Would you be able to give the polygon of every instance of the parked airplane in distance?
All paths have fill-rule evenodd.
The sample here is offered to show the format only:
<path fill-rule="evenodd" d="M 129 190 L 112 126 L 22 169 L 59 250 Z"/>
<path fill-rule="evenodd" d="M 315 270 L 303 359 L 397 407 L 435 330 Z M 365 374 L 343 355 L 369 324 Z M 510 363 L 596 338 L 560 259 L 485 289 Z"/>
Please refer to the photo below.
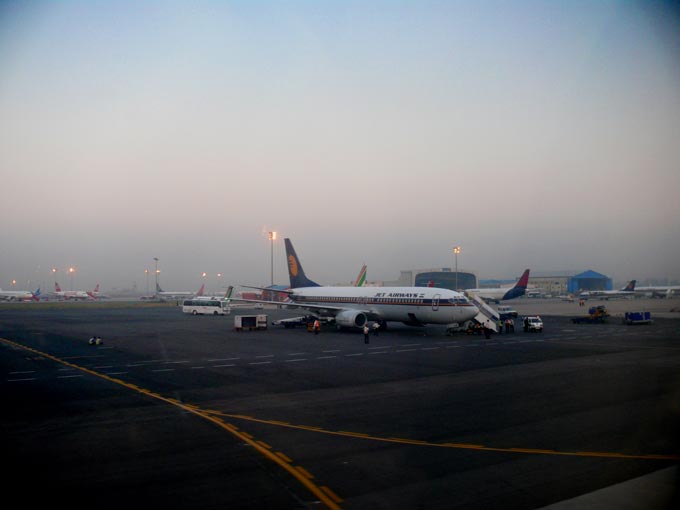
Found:
<path fill-rule="evenodd" d="M 671 298 L 675 294 L 680 293 L 680 286 L 641 286 L 634 289 L 635 293 L 651 297 L 660 297 Z"/>
<path fill-rule="evenodd" d="M 39 301 L 41 292 L 39 287 L 35 292 L 27 291 L 14 291 L 4 290 L 0 289 L 0 300 L 9 301 L 31 301 L 29 300 Z"/>
<path fill-rule="evenodd" d="M 501 288 L 486 288 L 466 289 L 465 293 L 474 295 L 480 297 L 484 300 L 497 303 L 502 300 L 509 300 L 524 295 L 526 291 L 529 277 L 530 270 L 526 269 L 518 281 L 513 287 Z"/>
<path fill-rule="evenodd" d="M 578 297 L 582 299 L 594 298 L 607 299 L 618 297 L 633 297 L 635 294 L 635 288 L 636 280 L 631 280 L 622 288 L 618 290 L 594 290 L 581 292 Z"/>
<path fill-rule="evenodd" d="M 359 287 L 363 286 L 366 280 L 366 272 L 367 268 L 366 264 L 364 264 L 361 269 L 354 283 L 354 287 Z"/>
<path fill-rule="evenodd" d="M 199 297 L 204 295 L 205 285 L 206 284 L 202 284 L 198 292 L 188 291 L 163 291 L 158 283 L 156 286 L 156 296 L 159 298 L 173 299 L 177 298 L 194 297 Z"/>
<path fill-rule="evenodd" d="M 369 320 L 379 322 L 384 326 L 387 321 L 401 322 L 413 326 L 421 326 L 427 324 L 443 324 L 462 323 L 475 317 L 479 310 L 461 293 L 446 289 L 431 287 L 366 287 L 350 286 L 334 287 L 322 286 L 307 278 L 290 240 L 286 237 L 285 244 L 290 282 L 290 289 L 281 292 L 288 294 L 289 300 L 284 303 L 288 308 L 300 308 L 308 310 L 315 316 L 333 319 L 338 327 L 363 327 Z M 241 301 L 256 302 L 281 305 L 280 302 L 238 299 Z"/>
<path fill-rule="evenodd" d="M 89 294 L 93 297 L 97 299 L 110 299 L 110 296 L 105 295 L 101 293 L 99 289 L 100 285 L 98 282 L 95 287 Z"/>
<path fill-rule="evenodd" d="M 97 299 L 97 297 L 93 295 L 89 291 L 77 290 L 66 291 L 62 290 L 58 283 L 55 280 L 55 291 L 49 294 L 56 297 L 61 300 L 73 300 L 75 301 L 80 300 Z"/>

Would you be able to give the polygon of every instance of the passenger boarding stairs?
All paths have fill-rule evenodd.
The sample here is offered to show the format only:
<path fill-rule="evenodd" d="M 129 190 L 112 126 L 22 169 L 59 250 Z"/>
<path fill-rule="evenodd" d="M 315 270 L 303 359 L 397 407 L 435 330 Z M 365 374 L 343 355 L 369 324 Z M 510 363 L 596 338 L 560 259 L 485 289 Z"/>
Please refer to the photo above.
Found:
<path fill-rule="evenodd" d="M 468 297 L 473 304 L 478 307 L 479 313 L 472 319 L 484 326 L 485 325 L 494 332 L 498 333 L 498 323 L 500 319 L 499 313 L 489 305 L 481 298 L 471 293 Z"/>

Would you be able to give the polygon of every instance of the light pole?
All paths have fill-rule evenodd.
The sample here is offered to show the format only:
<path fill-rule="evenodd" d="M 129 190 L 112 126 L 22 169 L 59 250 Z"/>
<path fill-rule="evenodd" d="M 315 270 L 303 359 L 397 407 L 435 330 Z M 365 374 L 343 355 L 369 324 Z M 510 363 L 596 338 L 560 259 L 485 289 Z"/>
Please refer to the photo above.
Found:
<path fill-rule="evenodd" d="M 144 270 L 145 276 L 145 296 L 147 296 L 149 295 L 148 288 L 148 278 L 149 270 L 147 269 Z"/>
<path fill-rule="evenodd" d="M 157 296 L 159 287 L 158 286 L 158 276 L 159 272 L 158 267 L 158 260 L 160 260 L 156 257 L 152 258 L 155 262 L 155 296 L 156 294 Z"/>
<path fill-rule="evenodd" d="M 273 253 L 274 241 L 276 238 L 276 234 L 278 234 L 274 231 L 271 231 L 267 234 L 269 234 L 269 238 L 271 246 L 271 286 L 273 287 L 274 283 L 273 270 Z"/>
<path fill-rule="evenodd" d="M 69 267 L 68 271 L 70 276 L 70 290 L 73 291 L 73 275 L 75 271 L 75 268 L 73 267 Z"/>
<path fill-rule="evenodd" d="M 455 289 L 457 292 L 458 288 L 458 256 L 461 252 L 461 247 L 456 245 L 453 249 L 453 251 L 455 259 Z"/>

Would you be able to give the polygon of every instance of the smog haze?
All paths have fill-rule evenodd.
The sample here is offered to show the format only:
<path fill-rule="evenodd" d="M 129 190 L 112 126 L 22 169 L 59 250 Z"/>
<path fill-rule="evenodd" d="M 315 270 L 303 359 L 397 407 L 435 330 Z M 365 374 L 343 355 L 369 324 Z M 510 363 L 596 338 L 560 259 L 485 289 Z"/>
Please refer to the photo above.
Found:
<path fill-rule="evenodd" d="M 453 246 L 462 246 L 457 266 L 485 278 L 513 278 L 529 267 L 534 271 L 597 270 L 619 282 L 635 278 L 680 278 L 680 142 L 680 36 L 678 12 L 665 2 L 573 1 L 494 2 L 10 2 L 0 4 L 0 195 L 0 288 L 52 286 L 55 278 L 64 286 L 144 289 L 157 257 L 162 287 L 171 290 L 196 290 L 204 280 L 214 291 L 229 284 L 269 285 L 272 246 L 267 233 L 274 230 L 274 280 L 281 285 L 288 282 L 282 238 L 291 237 L 308 277 L 322 283 L 351 282 L 365 262 L 369 280 L 396 280 L 403 269 L 454 267 Z M 69 282 L 68 267 L 77 269 Z"/>

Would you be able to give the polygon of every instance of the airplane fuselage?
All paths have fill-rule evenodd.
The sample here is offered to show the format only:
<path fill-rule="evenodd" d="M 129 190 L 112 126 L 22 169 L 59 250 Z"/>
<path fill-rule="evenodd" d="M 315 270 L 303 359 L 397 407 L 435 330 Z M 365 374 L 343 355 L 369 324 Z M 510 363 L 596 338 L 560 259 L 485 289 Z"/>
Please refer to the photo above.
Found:
<path fill-rule="evenodd" d="M 13 301 L 18 301 L 33 300 L 33 293 L 26 291 L 0 291 L 0 300 Z"/>
<path fill-rule="evenodd" d="M 412 324 L 442 324 L 461 323 L 471 319 L 477 315 L 478 309 L 463 294 L 446 289 L 427 287 L 306 287 L 292 289 L 290 296 L 291 301 L 300 306 L 313 305 L 321 315 L 338 316 L 337 309 L 352 310 L 366 313 L 369 319 L 389 321 L 397 321 Z M 326 305 L 330 308 L 325 314 L 318 307 Z"/>
<path fill-rule="evenodd" d="M 87 292 L 83 291 L 58 291 L 54 293 L 57 297 L 61 299 L 72 300 L 85 300 L 93 298 Z"/>

